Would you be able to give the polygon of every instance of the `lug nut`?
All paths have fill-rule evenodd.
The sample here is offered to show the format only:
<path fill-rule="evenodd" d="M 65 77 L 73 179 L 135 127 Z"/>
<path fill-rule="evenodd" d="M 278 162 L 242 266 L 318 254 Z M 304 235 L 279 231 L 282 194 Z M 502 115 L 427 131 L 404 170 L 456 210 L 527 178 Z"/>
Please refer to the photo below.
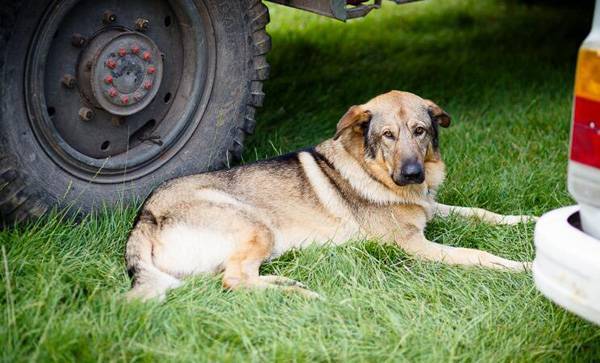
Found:
<path fill-rule="evenodd" d="M 62 83 L 64 87 L 71 89 L 75 87 L 76 83 L 77 83 L 75 77 L 69 74 L 65 74 L 62 79 L 61 82 Z"/>
<path fill-rule="evenodd" d="M 124 48 L 119 48 L 118 53 L 118 54 L 120 57 L 124 57 L 127 53 L 126 49 Z"/>
<path fill-rule="evenodd" d="M 112 59 L 108 59 L 105 64 L 108 68 L 113 69 L 116 67 L 116 61 L 115 61 Z"/>
<path fill-rule="evenodd" d="M 123 95 L 121 98 L 121 102 L 124 104 L 128 104 L 129 102 L 129 97 L 127 95 Z"/>
<path fill-rule="evenodd" d="M 148 61 L 152 60 L 151 59 L 151 53 L 147 51 L 145 51 L 142 56 L 143 60 Z"/>
<path fill-rule="evenodd" d="M 142 32 L 147 30 L 149 25 L 149 21 L 147 19 L 139 18 L 138 18 L 135 23 L 135 29 Z"/>
<path fill-rule="evenodd" d="M 87 41 L 86 37 L 79 33 L 76 33 L 72 35 L 71 42 L 73 46 L 78 47 L 84 47 Z"/>
<path fill-rule="evenodd" d="M 82 121 L 90 121 L 94 116 L 94 111 L 91 109 L 86 107 L 82 107 L 79 111 L 79 116 Z"/>
<path fill-rule="evenodd" d="M 156 67 L 152 66 L 149 66 L 147 69 L 147 73 L 150 74 L 154 74 L 156 71 Z"/>
<path fill-rule="evenodd" d="M 139 93 L 135 93 L 134 96 L 134 100 L 137 102 L 141 100 L 142 99 L 142 95 Z"/>
<path fill-rule="evenodd" d="M 118 92 L 114 87 L 111 87 L 107 92 L 110 97 L 114 97 L 117 96 Z"/>
<path fill-rule="evenodd" d="M 152 83 L 151 81 L 145 81 L 143 86 L 145 86 L 143 87 L 147 90 L 151 89 L 153 84 Z"/>
<path fill-rule="evenodd" d="M 112 84 L 113 82 L 113 77 L 111 75 L 107 75 L 104 79 L 104 82 L 107 84 Z"/>
<path fill-rule="evenodd" d="M 104 24 L 108 24 L 112 23 L 116 21 L 116 16 L 112 11 L 108 10 L 107 10 L 103 13 L 103 17 L 102 20 Z"/>
<path fill-rule="evenodd" d="M 138 54 L 140 50 L 140 47 L 136 44 L 134 44 L 131 48 L 131 52 L 134 54 Z"/>

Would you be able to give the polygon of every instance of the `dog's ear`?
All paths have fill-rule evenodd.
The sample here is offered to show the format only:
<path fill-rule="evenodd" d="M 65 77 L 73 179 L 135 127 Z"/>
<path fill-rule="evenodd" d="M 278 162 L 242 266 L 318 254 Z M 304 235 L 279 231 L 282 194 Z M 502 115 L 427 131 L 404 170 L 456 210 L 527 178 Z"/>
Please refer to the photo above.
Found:
<path fill-rule="evenodd" d="M 434 120 L 441 126 L 446 128 L 450 126 L 451 118 L 449 114 L 445 112 L 442 108 L 430 100 L 424 100 L 427 107 L 430 117 Z"/>
<path fill-rule="evenodd" d="M 349 109 L 342 117 L 339 121 L 336 128 L 336 133 L 334 136 L 334 140 L 338 139 L 344 130 L 351 128 L 357 131 L 362 131 L 364 127 L 371 119 L 371 112 L 362 108 L 361 106 L 351 106 Z"/>

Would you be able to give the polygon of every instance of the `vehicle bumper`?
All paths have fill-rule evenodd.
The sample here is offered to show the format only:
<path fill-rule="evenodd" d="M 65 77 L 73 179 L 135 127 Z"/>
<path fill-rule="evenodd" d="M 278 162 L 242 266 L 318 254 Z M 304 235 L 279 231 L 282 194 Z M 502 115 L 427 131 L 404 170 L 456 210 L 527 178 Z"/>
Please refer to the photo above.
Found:
<path fill-rule="evenodd" d="M 535 227 L 535 237 L 536 257 L 533 264 L 533 273 L 536 286 L 545 296 L 566 309 L 596 324 L 600 324 L 600 240 L 596 239 L 581 231 L 577 226 L 579 222 L 579 206 L 572 206 L 551 211 L 542 216 Z"/>

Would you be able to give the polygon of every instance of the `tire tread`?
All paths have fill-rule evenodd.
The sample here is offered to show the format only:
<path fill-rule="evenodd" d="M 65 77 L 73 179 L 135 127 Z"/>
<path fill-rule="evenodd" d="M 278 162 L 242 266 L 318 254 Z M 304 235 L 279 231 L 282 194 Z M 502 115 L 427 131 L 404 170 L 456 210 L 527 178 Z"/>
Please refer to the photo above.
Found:
<path fill-rule="evenodd" d="M 245 116 L 241 126 L 234 129 L 231 136 L 232 143 L 227 152 L 227 162 L 240 160 L 242 155 L 244 143 L 246 136 L 253 134 L 256 124 L 255 116 L 256 108 L 261 107 L 264 101 L 265 95 L 263 91 L 263 81 L 267 80 L 269 76 L 270 67 L 267 61 L 266 54 L 271 50 L 271 38 L 266 31 L 266 26 L 270 20 L 268 9 L 261 0 L 248 0 L 247 10 L 249 15 L 251 36 L 249 38 L 249 46 L 253 53 L 253 57 L 251 63 L 249 89 L 249 95 L 246 105 Z"/>

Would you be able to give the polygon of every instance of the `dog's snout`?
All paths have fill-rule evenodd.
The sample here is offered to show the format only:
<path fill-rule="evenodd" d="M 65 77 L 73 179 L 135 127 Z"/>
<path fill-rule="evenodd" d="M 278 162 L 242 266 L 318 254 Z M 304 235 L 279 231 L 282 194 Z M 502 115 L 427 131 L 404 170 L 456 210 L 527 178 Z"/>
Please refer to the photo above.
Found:
<path fill-rule="evenodd" d="M 408 163 L 402 167 L 401 173 L 403 177 L 410 178 L 414 178 L 418 179 L 422 174 L 423 171 L 421 166 L 420 163 L 414 162 L 410 163 Z"/>
<path fill-rule="evenodd" d="M 399 174 L 394 180 L 398 185 L 417 184 L 421 184 L 424 180 L 424 173 L 423 166 L 418 162 L 414 161 L 412 162 L 408 162 L 403 164 L 400 170 Z"/>

